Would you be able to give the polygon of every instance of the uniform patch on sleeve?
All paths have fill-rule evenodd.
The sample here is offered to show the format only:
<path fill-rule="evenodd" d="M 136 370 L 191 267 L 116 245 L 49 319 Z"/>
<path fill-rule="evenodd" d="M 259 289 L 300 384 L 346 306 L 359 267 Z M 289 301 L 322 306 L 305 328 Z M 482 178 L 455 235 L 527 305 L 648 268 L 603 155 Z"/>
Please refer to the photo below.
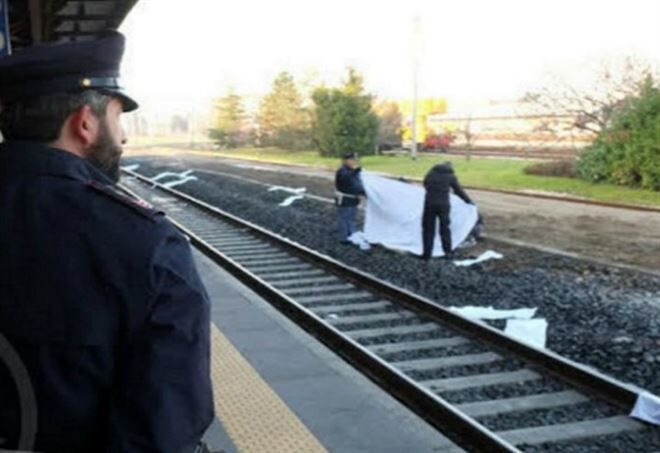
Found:
<path fill-rule="evenodd" d="M 154 221 L 157 215 L 163 214 L 162 212 L 157 210 L 149 203 L 144 200 L 130 196 L 122 192 L 115 187 L 108 185 L 101 184 L 95 181 L 88 181 L 86 184 L 89 188 L 114 200 L 132 209 L 136 212 Z"/>

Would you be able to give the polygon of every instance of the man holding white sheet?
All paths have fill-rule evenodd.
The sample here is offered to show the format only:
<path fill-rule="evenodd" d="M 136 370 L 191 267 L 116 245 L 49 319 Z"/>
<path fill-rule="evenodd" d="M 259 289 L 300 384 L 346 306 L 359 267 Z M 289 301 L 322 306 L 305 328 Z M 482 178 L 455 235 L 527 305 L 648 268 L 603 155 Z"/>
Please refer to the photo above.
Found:
<path fill-rule="evenodd" d="M 445 260 L 453 258 L 450 224 L 450 213 L 451 209 L 450 196 L 451 191 L 467 203 L 474 204 L 457 180 L 451 162 L 446 162 L 433 166 L 425 177 L 424 182 L 426 193 L 422 222 L 423 253 L 421 258 L 428 261 L 432 255 L 436 224 L 436 219 L 439 220 L 439 228 Z"/>
<path fill-rule="evenodd" d="M 365 196 L 365 191 L 361 177 L 361 170 L 356 153 L 347 153 L 343 155 L 342 166 L 337 170 L 335 178 L 335 184 L 336 194 L 335 199 L 338 210 L 338 230 L 339 238 L 342 243 L 349 243 L 348 238 L 357 231 L 357 215 L 360 196 Z"/>

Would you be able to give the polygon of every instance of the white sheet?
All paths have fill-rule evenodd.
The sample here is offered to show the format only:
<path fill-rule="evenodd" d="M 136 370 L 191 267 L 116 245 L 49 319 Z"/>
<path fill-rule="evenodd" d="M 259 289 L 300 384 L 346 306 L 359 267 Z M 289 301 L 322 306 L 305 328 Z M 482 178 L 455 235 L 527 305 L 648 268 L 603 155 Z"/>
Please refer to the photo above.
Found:
<path fill-rule="evenodd" d="M 284 207 L 290 206 L 295 201 L 303 199 L 305 197 L 302 195 L 294 195 L 287 198 L 279 204 L 279 206 Z"/>
<path fill-rule="evenodd" d="M 422 254 L 422 234 L 421 223 L 425 194 L 425 189 L 418 185 L 405 183 L 380 176 L 367 172 L 362 172 L 362 178 L 367 197 L 364 231 L 367 240 L 373 244 L 380 244 L 386 247 L 418 254 Z M 478 220 L 478 215 L 476 206 L 465 203 L 458 197 L 452 194 L 450 199 L 451 207 L 451 218 L 452 248 L 455 248 L 466 239 Z M 443 256 L 439 233 L 436 233 L 433 256 Z"/>
<path fill-rule="evenodd" d="M 542 318 L 538 319 L 508 319 L 506 325 L 504 332 L 509 335 L 519 340 L 540 348 L 545 348 L 546 342 L 548 322 Z"/>
<path fill-rule="evenodd" d="M 271 186 L 268 190 L 269 192 L 278 191 L 283 191 L 289 193 L 298 195 L 302 194 L 306 192 L 306 188 L 304 187 L 295 188 L 283 186 Z"/>
<path fill-rule="evenodd" d="M 660 397 L 648 392 L 643 392 L 639 394 L 634 407 L 630 415 L 636 418 L 656 425 L 660 425 Z"/>
<path fill-rule="evenodd" d="M 499 253 L 492 250 L 487 250 L 479 256 L 477 258 L 454 261 L 454 265 L 461 267 L 468 267 L 481 262 L 493 259 L 502 259 L 503 255 Z"/>
<path fill-rule="evenodd" d="M 152 178 L 151 177 L 152 181 L 159 181 L 159 180 L 171 177 L 175 177 L 179 179 L 183 179 L 187 177 L 193 173 L 193 170 L 186 170 L 180 173 L 179 173 L 167 171 L 159 173 L 159 174 Z"/>
<path fill-rule="evenodd" d="M 189 175 L 191 176 L 186 176 L 176 180 L 171 181 L 161 184 L 165 187 L 172 188 L 186 183 L 190 181 L 198 180 L 198 178 L 193 175 Z"/>
<path fill-rule="evenodd" d="M 501 319 L 529 319 L 533 318 L 538 308 L 501 309 L 495 309 L 491 306 L 486 307 L 472 306 L 467 306 L 459 307 L 451 306 L 450 310 L 463 316 L 470 319 L 494 320 Z"/>

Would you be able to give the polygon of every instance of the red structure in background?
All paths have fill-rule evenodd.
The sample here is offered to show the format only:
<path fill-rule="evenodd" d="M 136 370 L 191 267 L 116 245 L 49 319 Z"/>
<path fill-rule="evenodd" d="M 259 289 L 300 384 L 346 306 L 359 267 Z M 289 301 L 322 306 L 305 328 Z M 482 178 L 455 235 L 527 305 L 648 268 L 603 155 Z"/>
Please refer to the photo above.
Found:
<path fill-rule="evenodd" d="M 452 134 L 447 132 L 440 134 L 428 134 L 425 139 L 423 143 L 423 150 L 427 151 L 448 152 L 450 147 L 454 142 L 456 137 Z"/>

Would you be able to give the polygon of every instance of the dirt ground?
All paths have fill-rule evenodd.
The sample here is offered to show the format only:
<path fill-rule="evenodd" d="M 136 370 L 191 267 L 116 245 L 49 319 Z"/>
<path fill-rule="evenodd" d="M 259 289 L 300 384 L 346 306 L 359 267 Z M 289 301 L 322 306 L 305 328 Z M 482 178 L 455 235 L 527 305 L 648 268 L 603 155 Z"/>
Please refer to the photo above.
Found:
<path fill-rule="evenodd" d="M 476 191 L 472 191 L 479 207 L 486 219 L 488 232 L 493 235 L 529 242 L 610 262 L 627 264 L 660 271 L 660 213 L 655 213 L 585 205 L 567 202 L 527 198 L 518 196 Z"/>
<path fill-rule="evenodd" d="M 487 232 L 491 237 L 534 244 L 613 263 L 626 264 L 660 272 L 660 213 L 586 205 L 569 202 L 541 199 L 475 190 L 470 190 L 471 194 L 477 203 L 486 223 Z M 309 192 L 320 196 L 331 197 L 334 191 L 331 181 L 334 176 L 332 172 L 304 167 L 289 166 L 203 156 L 188 152 L 155 150 L 143 151 L 137 149 L 127 152 L 128 161 L 137 161 L 148 156 L 159 160 L 164 159 L 182 169 L 223 172 L 275 184 L 300 185 L 301 177 Z M 296 182 L 290 182 L 286 175 L 296 174 Z"/>

